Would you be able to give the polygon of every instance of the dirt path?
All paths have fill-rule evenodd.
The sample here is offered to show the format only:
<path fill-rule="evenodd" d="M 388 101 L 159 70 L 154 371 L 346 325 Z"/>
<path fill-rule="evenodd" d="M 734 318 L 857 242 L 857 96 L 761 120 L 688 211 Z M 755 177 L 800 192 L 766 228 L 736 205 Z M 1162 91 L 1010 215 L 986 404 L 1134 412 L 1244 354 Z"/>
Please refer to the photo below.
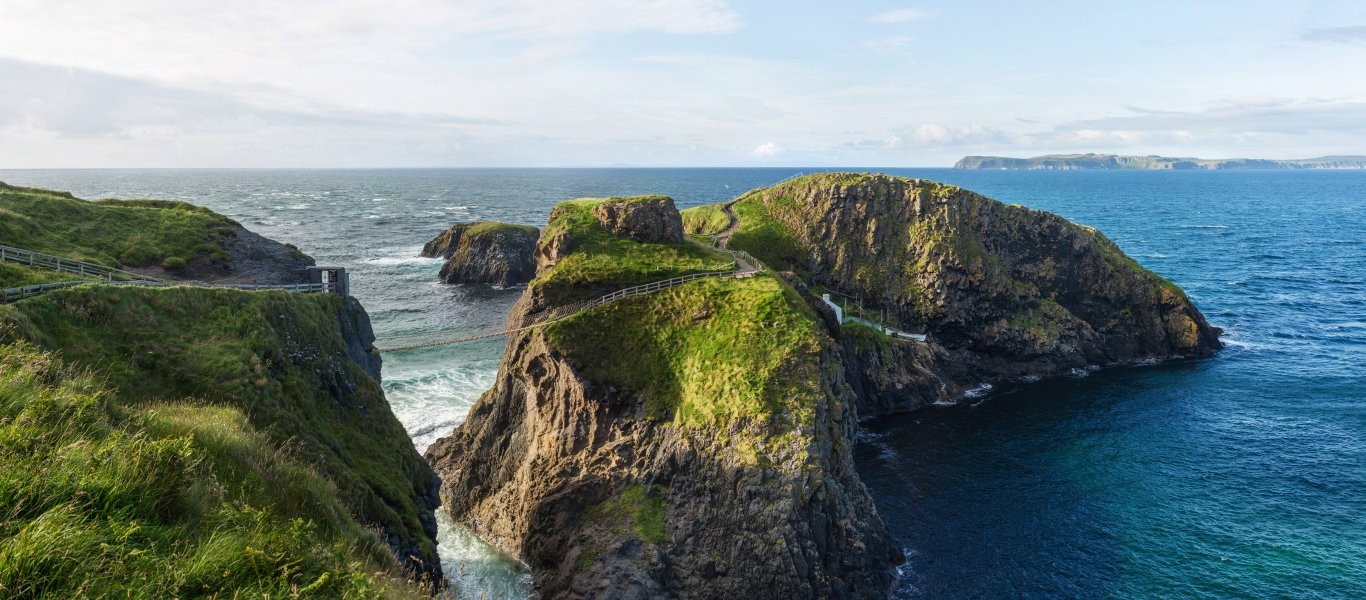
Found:
<path fill-rule="evenodd" d="M 723 249 L 726 248 L 729 238 L 739 226 L 739 222 L 734 213 L 732 208 L 736 201 L 732 201 L 723 205 L 723 210 L 729 219 L 729 223 L 726 229 L 716 236 L 718 247 Z"/>

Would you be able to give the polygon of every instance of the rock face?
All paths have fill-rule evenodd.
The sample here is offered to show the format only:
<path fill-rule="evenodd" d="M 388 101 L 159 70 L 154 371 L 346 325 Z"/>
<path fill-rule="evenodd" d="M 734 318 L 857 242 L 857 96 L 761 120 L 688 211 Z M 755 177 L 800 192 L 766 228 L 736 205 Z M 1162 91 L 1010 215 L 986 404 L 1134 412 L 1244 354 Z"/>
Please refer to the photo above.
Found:
<path fill-rule="evenodd" d="M 821 174 L 750 193 L 736 204 L 741 223 L 729 246 L 747 250 L 769 263 L 789 268 L 809 284 L 862 299 L 866 311 L 903 330 L 928 333 L 929 346 L 842 336 L 853 370 L 849 375 L 864 402 L 864 415 L 954 398 L 976 383 L 1052 377 L 1084 368 L 1208 356 L 1221 347 L 1217 333 L 1180 289 L 1137 264 L 1097 231 L 1046 212 L 1003 204 L 963 189 L 926 181 L 865 174 Z"/>
<path fill-rule="evenodd" d="M 683 228 L 681 219 L 672 199 L 665 196 L 638 196 L 629 198 L 610 198 L 594 207 L 593 214 L 603 226 L 616 235 L 622 235 L 640 242 L 683 242 Z"/>
<path fill-rule="evenodd" d="M 494 222 L 457 223 L 423 246 L 422 256 L 447 259 L 438 276 L 445 283 L 481 283 L 504 287 L 527 282 L 535 275 L 536 264 L 533 255 L 539 230 L 535 227 Z"/>
<path fill-rule="evenodd" d="M 856 401 L 842 373 L 840 347 L 770 276 L 749 279 L 693 282 L 672 293 L 626 300 L 608 309 L 510 336 L 494 387 L 480 398 L 462 425 L 428 450 L 427 459 L 442 477 L 443 508 L 494 546 L 529 563 L 542 598 L 800 598 L 805 597 L 886 598 L 896 582 L 895 566 L 903 560 L 855 472 L 852 459 Z M 568 231 L 553 218 L 539 250 L 547 265 L 572 264 L 562 253 L 593 253 L 592 247 L 565 243 L 566 239 L 589 240 L 613 222 Z M 732 409 L 744 392 L 712 394 L 696 381 L 713 373 L 747 371 L 770 391 L 750 409 Z M 764 339 L 747 332 L 773 322 L 786 322 L 792 349 L 772 356 L 732 352 L 748 342 L 760 347 Z M 537 287 L 554 281 L 545 268 L 514 309 L 509 325 L 547 307 Z M 690 331 L 715 332 L 723 348 L 704 355 L 687 341 L 658 332 L 671 328 L 686 338 Z M 711 361 L 702 372 L 687 371 L 682 364 Z M 674 359 L 655 363 L 639 357 L 657 352 Z M 613 369 L 618 361 L 631 363 L 626 372 Z M 634 380 L 632 374 L 649 370 L 654 375 Z M 606 350 L 630 345 L 613 358 Z"/>

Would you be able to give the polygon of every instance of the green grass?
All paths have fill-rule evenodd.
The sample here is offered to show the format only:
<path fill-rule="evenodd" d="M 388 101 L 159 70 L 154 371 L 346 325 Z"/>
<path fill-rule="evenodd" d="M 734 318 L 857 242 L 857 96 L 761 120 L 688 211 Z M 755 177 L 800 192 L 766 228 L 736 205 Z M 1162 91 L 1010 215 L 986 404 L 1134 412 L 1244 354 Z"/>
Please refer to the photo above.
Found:
<path fill-rule="evenodd" d="M 641 395 L 648 418 L 687 425 L 722 426 L 740 419 L 766 419 L 777 415 L 800 423 L 808 418 L 819 384 L 820 332 L 813 313 L 795 293 L 774 278 L 762 276 L 745 279 L 707 279 L 600 307 L 546 328 L 547 339 L 590 380 L 614 385 Z"/>
<path fill-rule="evenodd" d="M 796 211 L 796 199 L 777 191 L 767 195 L 759 191 L 742 196 L 732 208 L 740 224 L 729 240 L 728 247 L 746 251 L 771 267 L 782 270 L 797 270 L 807 263 L 807 249 L 796 231 L 783 222 L 780 213 Z"/>
<path fill-rule="evenodd" d="M 501 232 L 507 232 L 522 233 L 534 235 L 538 232 L 537 228 L 533 226 L 491 221 L 486 221 L 473 224 L 464 231 L 463 235 L 472 236 L 476 236 L 493 234 Z"/>
<path fill-rule="evenodd" d="M 643 201 L 654 197 L 644 196 L 628 198 L 592 198 L 573 200 L 561 203 L 552 212 L 542 239 L 549 239 L 566 232 L 570 241 L 566 252 L 553 269 L 541 274 L 531 285 L 539 287 L 550 304 L 563 304 L 585 299 L 625 287 L 698 272 L 729 271 L 735 265 L 729 255 L 691 243 L 644 243 L 617 236 L 601 226 L 592 212 L 594 206 L 605 201 Z"/>
<path fill-rule="evenodd" d="M 0 289 L 39 284 L 83 280 L 93 280 L 95 279 L 74 274 L 24 266 L 13 262 L 0 262 Z"/>
<path fill-rule="evenodd" d="M 76 199 L 68 194 L 0 184 L 0 243 L 21 248 L 117 267 L 160 265 L 171 259 L 187 261 L 203 255 L 213 260 L 224 260 L 228 257 L 224 245 L 231 234 L 234 221 L 206 209 L 182 202 L 150 200 L 109 200 L 90 202 Z"/>
<path fill-rule="evenodd" d="M 331 483 L 293 449 L 254 427 L 239 408 L 191 402 L 124 404 L 104 377 L 72 366 L 27 343 L 0 344 L 0 596 L 8 598 L 217 597 L 330 598 L 421 597 L 421 591 L 401 581 L 392 558 L 375 534 L 350 519 Z"/>
<path fill-rule="evenodd" d="M 345 300 L 333 294 L 290 294 L 282 292 L 245 292 L 225 289 L 82 286 L 0 306 L 0 340 L 26 340 L 43 349 L 59 351 L 66 362 L 96 372 L 106 383 L 108 400 L 133 410 L 191 399 L 243 413 L 252 427 L 276 446 L 289 444 L 297 458 L 331 481 L 348 512 L 364 525 L 378 527 L 401 539 L 414 540 L 427 552 L 434 546 L 424 538 L 413 497 L 426 491 L 430 475 L 405 432 L 390 412 L 380 386 L 347 357 L 337 321 Z M 315 508 L 301 503 L 296 510 L 315 513 Z"/>
<path fill-rule="evenodd" d="M 656 484 L 652 488 L 641 484 L 635 484 L 626 487 L 618 496 L 588 508 L 581 517 L 586 522 L 596 522 L 620 526 L 629 526 L 639 541 L 653 544 L 667 541 L 668 537 L 665 526 L 666 504 L 664 494 L 668 489 Z M 598 554 L 597 550 L 590 550 L 580 559 L 579 570 L 587 569 Z"/>
<path fill-rule="evenodd" d="M 685 232 L 689 234 L 716 235 L 724 231 L 729 226 L 729 218 L 724 211 L 722 202 L 694 207 L 680 211 Z"/>

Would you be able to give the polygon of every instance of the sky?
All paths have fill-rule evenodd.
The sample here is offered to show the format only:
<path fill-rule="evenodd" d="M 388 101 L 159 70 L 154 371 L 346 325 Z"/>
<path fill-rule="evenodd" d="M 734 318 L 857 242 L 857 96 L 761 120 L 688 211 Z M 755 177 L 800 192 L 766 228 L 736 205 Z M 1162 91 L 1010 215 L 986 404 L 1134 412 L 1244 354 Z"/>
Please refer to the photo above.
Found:
<path fill-rule="evenodd" d="M 1093 0 L 908 2 L 864 0 L 763 2 L 750 0 L 118 0 L 0 0 L 0 168 L 213 167 L 947 166 L 968 154 L 1023 156 L 1062 152 L 1101 152 L 1205 157 L 1299 158 L 1333 154 L 1366 154 L 1366 1 L 1289 0 L 1098 2 Z"/>

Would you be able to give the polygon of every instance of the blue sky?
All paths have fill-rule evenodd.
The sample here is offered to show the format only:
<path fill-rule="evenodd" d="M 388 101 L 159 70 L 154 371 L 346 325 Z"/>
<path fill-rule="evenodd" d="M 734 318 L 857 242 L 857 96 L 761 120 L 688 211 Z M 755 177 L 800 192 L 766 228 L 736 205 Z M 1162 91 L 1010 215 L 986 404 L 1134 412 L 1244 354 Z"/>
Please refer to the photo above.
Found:
<path fill-rule="evenodd" d="M 948 166 L 964 154 L 1031 155 L 1054 152 L 1153 153 L 1184 156 L 1296 158 L 1329 154 L 1366 154 L 1366 3 L 1357 1 L 1101 2 L 763 2 L 736 0 L 336 0 L 329 2 L 156 0 L 5 0 L 0 26 L 0 167 L 749 166 Z"/>

